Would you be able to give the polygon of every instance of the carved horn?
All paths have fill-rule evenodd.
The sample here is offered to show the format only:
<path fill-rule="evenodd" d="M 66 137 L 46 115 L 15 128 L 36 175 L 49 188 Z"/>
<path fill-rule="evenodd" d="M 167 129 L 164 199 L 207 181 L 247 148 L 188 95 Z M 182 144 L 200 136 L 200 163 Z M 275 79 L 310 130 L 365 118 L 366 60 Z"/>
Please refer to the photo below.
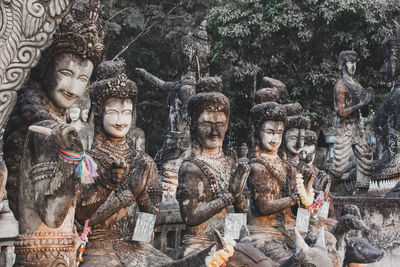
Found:
<path fill-rule="evenodd" d="M 325 239 L 324 228 L 322 225 L 321 230 L 314 246 L 316 247 L 317 246 L 323 248 L 327 247 L 326 246 L 325 243 Z"/>
<path fill-rule="evenodd" d="M 218 237 L 217 243 L 218 245 L 217 244 L 217 248 L 219 244 L 220 245 L 222 246 L 219 248 L 222 248 L 226 247 L 226 244 L 224 239 L 220 232 L 216 229 L 213 230 L 216 232 L 216 233 Z"/>
<path fill-rule="evenodd" d="M 310 248 L 306 243 L 296 228 L 295 227 L 296 244 L 296 254 L 299 254 L 301 252 L 307 252 Z"/>

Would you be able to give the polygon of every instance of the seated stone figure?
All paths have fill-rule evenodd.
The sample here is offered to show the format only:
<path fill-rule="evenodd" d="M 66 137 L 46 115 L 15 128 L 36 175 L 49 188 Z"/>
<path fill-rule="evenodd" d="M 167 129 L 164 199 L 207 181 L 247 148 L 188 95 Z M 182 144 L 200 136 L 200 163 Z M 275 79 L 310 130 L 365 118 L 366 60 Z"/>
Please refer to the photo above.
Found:
<path fill-rule="evenodd" d="M 281 105 L 274 102 L 268 102 L 259 104 L 252 108 L 251 115 L 253 130 L 253 143 L 251 165 L 251 170 L 247 184 L 251 192 L 251 216 L 249 222 L 249 228 L 252 235 L 250 237 L 254 246 L 260 249 L 266 255 L 272 259 L 281 262 L 286 258 L 290 257 L 291 253 L 285 250 L 282 240 L 283 233 L 288 225 L 294 226 L 294 222 L 292 218 L 291 207 L 295 205 L 298 201 L 298 197 L 294 195 L 292 189 L 294 185 L 296 172 L 295 168 L 279 157 L 277 153 L 280 145 L 285 127 L 286 119 L 286 109 Z M 267 234 L 266 239 L 255 236 L 263 233 L 263 229 L 269 229 L 273 236 Z M 274 228 L 282 228 L 279 230 Z"/>
<path fill-rule="evenodd" d="M 81 142 L 75 129 L 66 124 L 66 109 L 77 102 L 85 90 L 94 66 L 99 60 L 102 49 L 102 27 L 98 19 L 100 5 L 98 1 L 87 1 L 81 0 L 74 3 L 69 14 L 65 16 L 58 30 L 53 37 L 53 43 L 44 53 L 37 67 L 32 71 L 29 82 L 19 92 L 16 105 L 7 124 L 4 139 L 5 160 L 9 170 L 9 179 L 7 185 L 10 204 L 19 222 L 19 235 L 15 244 L 16 261 L 15 266 L 75 266 L 75 241 L 77 236 L 74 225 L 75 204 L 81 188 L 81 183 L 75 172 L 79 161 L 71 161 L 62 157 L 63 151 L 81 158 L 83 150 Z M 41 133 L 28 131 L 28 127 L 32 125 L 43 127 Z"/>
<path fill-rule="evenodd" d="M 92 227 L 82 266 L 96 266 L 100 264 L 104 266 L 116 266 L 129 265 L 134 263 L 143 266 L 158 266 L 172 260 L 165 255 L 148 244 L 130 242 L 135 226 L 135 207 L 131 205 L 136 203 L 139 211 L 157 214 L 162 195 L 161 185 L 159 183 L 155 163 L 147 154 L 132 147 L 127 138 L 136 104 L 137 87 L 135 83 L 126 77 L 123 63 L 119 61 L 109 61 L 98 65 L 98 80 L 91 89 L 91 106 L 94 114 L 95 132 L 95 139 L 92 147 L 88 152 L 97 164 L 99 176 L 94 184 L 84 185 L 82 195 L 76 213 L 76 217 L 79 222 L 83 223 L 88 214 L 92 214 L 89 219 L 89 223 Z"/>
<path fill-rule="evenodd" d="M 192 155 L 184 161 L 179 170 L 179 183 L 177 191 L 177 195 L 183 220 L 187 225 L 187 234 L 184 241 L 186 247 L 185 255 L 200 251 L 212 244 L 215 239 L 214 228 L 223 231 L 226 208 L 234 204 L 236 211 L 246 212 L 242 190 L 248 175 L 249 169 L 246 163 L 239 164 L 237 168 L 233 160 L 225 156 L 222 150 L 222 146 L 226 130 L 228 125 L 230 106 L 228 98 L 222 94 L 222 83 L 219 77 L 201 78 L 196 85 L 197 94 L 190 98 L 188 105 L 188 114 L 190 118 L 190 131 L 193 144 Z"/>

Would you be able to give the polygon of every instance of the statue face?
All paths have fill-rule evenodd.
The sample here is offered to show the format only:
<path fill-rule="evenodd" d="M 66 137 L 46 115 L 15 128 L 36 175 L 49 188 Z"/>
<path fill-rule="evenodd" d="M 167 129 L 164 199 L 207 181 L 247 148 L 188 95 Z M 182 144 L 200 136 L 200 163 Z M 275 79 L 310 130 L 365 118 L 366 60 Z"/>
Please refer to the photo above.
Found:
<path fill-rule="evenodd" d="M 199 144 L 202 148 L 211 149 L 221 148 L 223 143 L 224 137 L 227 129 L 228 121 L 227 116 L 223 112 L 207 111 L 207 110 L 202 112 L 196 124 L 196 137 Z"/>
<path fill-rule="evenodd" d="M 106 101 L 104 110 L 103 115 L 103 126 L 104 130 L 107 134 L 113 138 L 124 138 L 127 134 L 129 130 L 131 122 L 133 109 L 133 104 L 131 99 L 110 98 Z"/>
<path fill-rule="evenodd" d="M 306 152 L 307 154 L 304 160 L 307 164 L 308 165 L 309 165 L 313 164 L 315 157 L 316 150 L 316 146 L 313 144 L 307 144 L 306 146 L 305 144 L 302 150 Z"/>
<path fill-rule="evenodd" d="M 304 147 L 305 129 L 294 128 L 290 128 L 292 129 L 287 130 L 285 136 L 285 142 L 287 150 L 293 154 L 299 154 L 299 153 L 302 149 Z"/>
<path fill-rule="evenodd" d="M 276 154 L 277 153 L 282 140 L 282 136 L 284 131 L 284 123 L 281 121 L 276 121 L 268 120 L 263 123 L 259 133 L 260 143 L 263 149 L 270 153 Z"/>
<path fill-rule="evenodd" d="M 72 122 L 78 121 L 80 119 L 80 115 L 81 111 L 79 107 L 77 106 L 73 106 L 69 108 L 69 116 Z"/>
<path fill-rule="evenodd" d="M 353 76 L 355 74 L 356 68 L 356 62 L 347 61 L 345 67 L 347 73 L 351 76 Z"/>
<path fill-rule="evenodd" d="M 381 68 L 380 71 L 381 74 L 384 75 L 384 80 L 387 82 L 392 82 L 396 75 L 396 70 L 398 69 L 398 65 L 397 64 L 398 60 L 396 50 L 392 49 L 389 55 L 388 54 L 384 60 L 384 63 Z"/>
<path fill-rule="evenodd" d="M 81 112 L 80 117 L 83 122 L 87 122 L 89 113 L 89 109 L 85 109 L 87 108 L 81 110 Z"/>
<path fill-rule="evenodd" d="M 48 88 L 49 96 L 53 103 L 53 105 L 59 108 L 66 109 L 76 103 L 83 94 L 93 70 L 93 64 L 89 59 L 84 60 L 77 56 L 69 53 L 59 55 L 55 58 L 54 69 L 50 78 L 51 81 Z"/>

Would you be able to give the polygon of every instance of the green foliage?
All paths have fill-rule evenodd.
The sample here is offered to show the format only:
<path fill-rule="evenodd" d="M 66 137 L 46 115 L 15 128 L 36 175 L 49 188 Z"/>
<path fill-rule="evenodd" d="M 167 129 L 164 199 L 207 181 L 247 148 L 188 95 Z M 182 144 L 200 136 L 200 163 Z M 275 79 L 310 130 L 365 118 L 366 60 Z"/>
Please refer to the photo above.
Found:
<path fill-rule="evenodd" d="M 253 83 L 266 75 L 281 80 L 287 85 L 290 101 L 299 101 L 312 116 L 324 124 L 330 124 L 325 118 L 333 109 L 332 89 L 340 75 L 337 65 L 338 54 L 343 50 L 355 50 L 359 55 L 360 61 L 358 65 L 357 79 L 365 87 L 372 86 L 375 90 L 378 100 L 387 91 L 378 72 L 381 63 L 376 54 L 380 42 L 391 33 L 393 19 L 399 14 L 400 8 L 398 4 L 382 1 L 366 0 L 221 0 L 216 0 L 214 6 L 207 15 L 209 30 L 215 41 L 212 60 L 215 73 L 222 73 L 227 93 L 233 101 L 232 131 L 235 131 L 238 142 L 249 141 L 243 133 L 248 131 L 248 110 L 252 107 L 251 99 L 254 89 Z M 373 109 L 380 105 L 381 101 L 375 101 Z"/>
<path fill-rule="evenodd" d="M 177 77 L 177 70 L 174 56 L 182 38 L 204 19 L 210 1 L 194 0 L 171 1 L 165 0 L 102 0 L 103 10 L 103 16 L 106 21 L 105 34 L 105 60 L 111 60 L 130 43 L 129 47 L 120 57 L 124 58 L 127 64 L 126 69 L 128 77 L 136 82 L 139 87 L 137 113 L 137 125 L 145 131 L 147 152 L 153 157 L 161 147 L 164 140 L 168 117 L 168 108 L 166 104 L 166 97 L 160 92 L 140 80 L 136 75 L 134 70 L 138 67 L 143 68 L 166 81 L 174 81 Z"/>

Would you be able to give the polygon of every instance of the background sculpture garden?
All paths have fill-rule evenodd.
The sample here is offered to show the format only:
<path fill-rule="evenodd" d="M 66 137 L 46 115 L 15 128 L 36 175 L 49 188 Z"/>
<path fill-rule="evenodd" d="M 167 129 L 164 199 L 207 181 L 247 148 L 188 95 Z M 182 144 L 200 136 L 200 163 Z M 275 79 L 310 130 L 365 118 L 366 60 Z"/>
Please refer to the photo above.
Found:
<path fill-rule="evenodd" d="M 399 24 L 391 21 L 400 18 L 400 7 L 396 1 L 353 0 L 289 1 L 194 0 L 166 1 L 110 0 L 0 0 L 0 123 L 3 142 L 4 161 L 0 160 L 0 266 L 224 266 L 342 266 L 353 263 L 369 263 L 374 266 L 398 266 L 400 245 L 398 241 L 400 194 L 398 159 L 398 68 Z M 374 57 L 378 47 L 382 59 Z M 374 88 L 364 89 L 360 84 L 368 84 Z M 226 90 L 222 95 L 222 79 Z"/>

